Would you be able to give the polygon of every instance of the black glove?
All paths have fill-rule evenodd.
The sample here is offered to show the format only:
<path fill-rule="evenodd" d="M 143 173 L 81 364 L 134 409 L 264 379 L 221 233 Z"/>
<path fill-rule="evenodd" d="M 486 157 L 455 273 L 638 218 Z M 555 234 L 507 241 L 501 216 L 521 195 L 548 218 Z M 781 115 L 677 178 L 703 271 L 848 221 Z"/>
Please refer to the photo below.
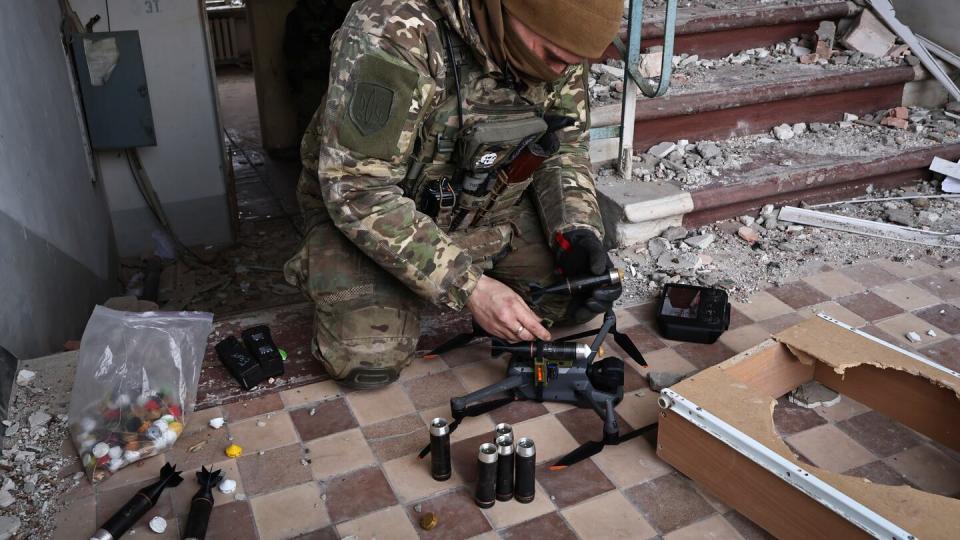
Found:
<path fill-rule="evenodd" d="M 559 272 L 565 278 L 572 279 L 592 275 L 599 276 L 612 270 L 614 266 L 600 240 L 592 231 L 585 229 L 575 229 L 562 234 L 558 233 L 555 239 L 557 245 L 556 258 Z M 588 294 L 575 296 L 571 303 L 569 315 L 573 322 L 579 323 L 592 319 L 595 314 L 604 313 L 611 309 L 615 300 L 622 295 L 622 285 L 618 284 L 596 288 Z"/>

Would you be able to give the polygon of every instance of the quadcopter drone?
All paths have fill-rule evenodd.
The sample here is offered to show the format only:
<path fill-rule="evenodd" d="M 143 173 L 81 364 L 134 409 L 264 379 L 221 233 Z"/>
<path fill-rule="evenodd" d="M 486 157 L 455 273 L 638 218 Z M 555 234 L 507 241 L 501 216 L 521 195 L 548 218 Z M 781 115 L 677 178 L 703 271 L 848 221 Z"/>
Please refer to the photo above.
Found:
<path fill-rule="evenodd" d="M 621 435 L 614 408 L 623 400 L 624 362 L 621 358 L 609 357 L 594 362 L 607 335 L 612 336 L 616 344 L 641 366 L 648 366 L 643 356 L 629 337 L 616 329 L 616 315 L 612 309 L 605 313 L 602 327 L 548 342 L 538 341 L 508 343 L 497 338 L 491 340 L 492 354 L 510 353 L 511 357 L 505 379 L 466 395 L 450 399 L 452 418 L 449 431 L 454 431 L 464 418 L 482 415 L 517 400 L 527 400 L 566 403 L 581 408 L 594 410 L 603 421 L 602 441 L 588 441 L 556 462 L 550 469 L 560 470 L 597 454 L 607 445 L 617 445 L 655 429 L 656 423 Z M 475 325 L 474 331 L 456 337 L 432 351 L 430 355 L 438 355 L 466 345 L 476 338 L 488 335 Z M 584 289 L 576 283 L 571 282 L 548 292 L 555 294 Z M 591 345 L 574 342 L 591 336 L 596 336 Z M 429 446 L 419 453 L 422 459 L 429 453 Z M 597 283 L 595 277 L 582 280 L 594 280 L 593 286 L 610 283 Z M 612 272 L 608 279 L 616 279 Z"/>

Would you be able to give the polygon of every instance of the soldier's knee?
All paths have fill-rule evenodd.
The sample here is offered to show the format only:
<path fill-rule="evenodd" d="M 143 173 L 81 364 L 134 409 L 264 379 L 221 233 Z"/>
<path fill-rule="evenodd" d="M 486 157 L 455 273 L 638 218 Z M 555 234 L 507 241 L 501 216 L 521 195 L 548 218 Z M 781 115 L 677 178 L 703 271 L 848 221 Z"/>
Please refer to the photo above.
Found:
<path fill-rule="evenodd" d="M 318 313 L 314 346 L 314 353 L 334 380 L 350 388 L 365 389 L 381 387 L 397 380 L 402 370 L 409 365 L 414 356 L 419 335 L 419 321 L 416 313 L 394 308 L 379 306 L 372 306 L 332 316 Z"/>

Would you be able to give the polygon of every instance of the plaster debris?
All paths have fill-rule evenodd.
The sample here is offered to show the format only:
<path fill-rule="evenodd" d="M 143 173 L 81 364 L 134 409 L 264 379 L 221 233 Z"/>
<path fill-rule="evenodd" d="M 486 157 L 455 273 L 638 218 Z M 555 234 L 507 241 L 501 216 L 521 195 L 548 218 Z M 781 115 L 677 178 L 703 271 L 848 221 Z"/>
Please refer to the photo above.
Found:
<path fill-rule="evenodd" d="M 652 371 L 647 374 L 647 379 L 650 390 L 654 392 L 659 392 L 664 389 L 674 385 L 681 381 L 686 377 L 682 374 L 669 372 L 654 372 Z"/>
<path fill-rule="evenodd" d="M 704 249 L 713 243 L 716 238 L 714 234 L 709 233 L 707 234 L 694 236 L 686 239 L 683 241 L 690 246 L 699 249 Z"/>
<path fill-rule="evenodd" d="M 937 336 L 936 332 L 932 329 L 930 329 L 927 331 L 927 335 L 931 337 L 937 337 Z"/>
<path fill-rule="evenodd" d="M 38 411 L 31 414 L 28 419 L 28 422 L 31 429 L 46 426 L 52 419 L 51 415 L 41 411 Z"/>
<path fill-rule="evenodd" d="M 218 429 L 222 428 L 225 423 L 224 417 L 217 417 L 209 420 L 208 425 L 214 429 Z"/>
<path fill-rule="evenodd" d="M 922 341 L 922 337 L 916 332 L 912 331 L 906 334 L 906 338 L 911 342 L 914 343 L 919 343 Z"/>
<path fill-rule="evenodd" d="M 26 386 L 30 384 L 36 377 L 36 373 L 34 371 L 23 369 L 18 372 L 16 379 L 16 384 L 20 386 Z"/>
<path fill-rule="evenodd" d="M 839 402 L 841 398 L 840 394 L 830 389 L 815 381 L 809 381 L 791 392 L 787 400 L 794 404 L 806 408 L 814 408 L 822 406 L 827 407 L 831 406 Z"/>
<path fill-rule="evenodd" d="M 230 494 L 235 492 L 237 485 L 236 481 L 228 478 L 224 478 L 219 484 L 218 488 L 222 493 L 226 494 Z"/>
<path fill-rule="evenodd" d="M 787 124 L 781 124 L 773 129 L 772 134 L 781 142 L 790 140 L 797 134 L 791 126 Z"/>
<path fill-rule="evenodd" d="M 677 145 L 672 142 L 662 142 L 650 148 L 647 153 L 648 153 L 658 158 L 665 158 L 677 149 Z"/>

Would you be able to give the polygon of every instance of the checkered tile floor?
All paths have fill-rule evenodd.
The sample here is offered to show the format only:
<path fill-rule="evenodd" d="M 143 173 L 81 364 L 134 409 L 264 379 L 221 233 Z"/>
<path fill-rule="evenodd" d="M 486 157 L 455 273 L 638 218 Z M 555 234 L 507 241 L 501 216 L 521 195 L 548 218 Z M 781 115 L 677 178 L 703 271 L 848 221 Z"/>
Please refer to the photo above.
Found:
<path fill-rule="evenodd" d="M 345 392 L 329 381 L 198 412 L 172 451 L 119 473 L 94 489 L 85 482 L 65 496 L 74 502 L 60 516 L 58 538 L 85 538 L 168 460 L 187 472 L 212 464 L 240 483 L 235 495 L 218 494 L 208 539 L 439 538 L 732 538 L 762 538 L 768 535 L 657 458 L 653 441 L 639 437 L 561 472 L 548 471 L 547 463 L 601 433 L 601 424 L 593 413 L 561 405 L 520 402 L 463 423 L 453 436 L 454 475 L 448 482 L 435 483 L 415 453 L 428 439 L 426 424 L 432 417 L 449 415 L 448 400 L 500 379 L 506 366 L 478 345 L 432 360 L 417 360 L 403 375 L 401 382 L 376 392 Z M 899 263 L 880 261 L 839 268 L 825 267 L 817 275 L 757 294 L 750 303 L 736 304 L 731 329 L 713 346 L 662 341 L 651 327 L 651 306 L 640 306 L 621 311 L 619 327 L 628 331 L 655 371 L 692 372 L 714 365 L 820 310 L 960 371 L 960 265 L 935 261 Z M 774 417 L 779 430 L 796 453 L 818 466 L 888 484 L 903 484 L 954 497 L 960 495 L 960 455 L 933 443 L 846 398 L 828 409 L 806 410 L 781 400 Z M 537 495 L 533 504 L 497 503 L 491 510 L 478 510 L 471 498 L 476 451 L 497 422 L 513 422 L 517 436 L 533 437 L 538 448 Z M 656 418 L 656 395 L 648 389 L 639 367 L 631 364 L 626 380 L 626 397 L 618 409 L 626 428 L 644 426 Z M 196 485 L 190 474 L 180 487 L 165 494 L 152 513 L 169 518 L 168 538 L 178 538 Z M 418 529 L 418 514 L 434 511 L 440 524 L 430 532 Z M 227 460 L 222 452 L 231 439 L 246 450 L 241 459 Z M 208 418 L 224 416 L 229 422 L 221 431 L 208 428 Z M 915 330 L 924 340 L 912 345 L 904 335 Z M 205 441 L 193 454 L 186 449 Z M 136 533 L 146 531 L 144 519 Z"/>

